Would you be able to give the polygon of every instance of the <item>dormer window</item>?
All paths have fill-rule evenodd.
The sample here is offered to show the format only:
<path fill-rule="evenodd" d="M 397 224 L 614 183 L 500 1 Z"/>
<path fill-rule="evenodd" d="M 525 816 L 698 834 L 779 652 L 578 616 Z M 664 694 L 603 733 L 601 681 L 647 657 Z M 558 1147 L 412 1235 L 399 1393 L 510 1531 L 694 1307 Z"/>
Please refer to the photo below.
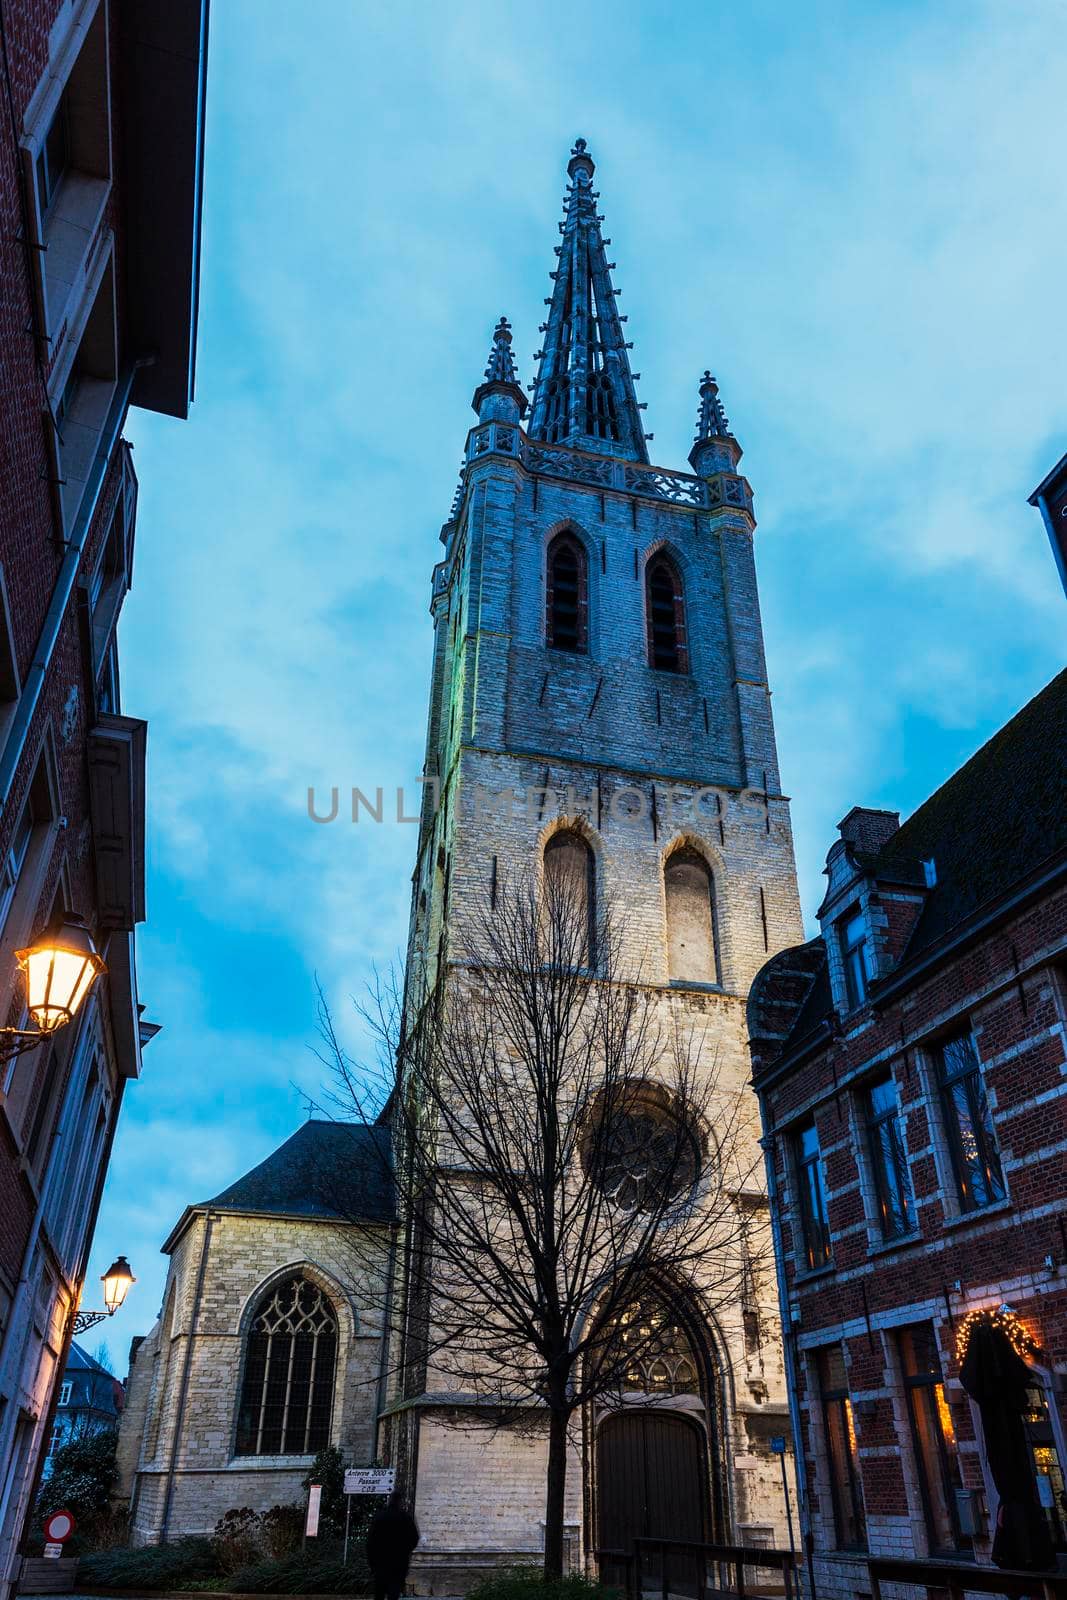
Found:
<path fill-rule="evenodd" d="M 856 1009 L 866 1001 L 869 982 L 874 975 L 871 957 L 871 949 L 866 918 L 857 906 L 845 916 L 839 924 L 842 961 L 844 966 L 846 990 L 849 1008 Z"/>

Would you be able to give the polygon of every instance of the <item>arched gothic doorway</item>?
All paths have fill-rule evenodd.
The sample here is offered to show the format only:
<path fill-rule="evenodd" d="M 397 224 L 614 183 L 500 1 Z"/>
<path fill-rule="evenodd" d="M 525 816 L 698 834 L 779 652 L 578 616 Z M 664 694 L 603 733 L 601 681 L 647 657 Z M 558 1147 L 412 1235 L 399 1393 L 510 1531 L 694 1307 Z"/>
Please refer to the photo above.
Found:
<path fill-rule="evenodd" d="M 650 1293 L 642 1296 L 610 1322 L 607 1334 L 614 1361 L 621 1352 L 621 1392 L 598 1412 L 595 1437 L 595 1510 L 591 1529 L 597 1548 L 629 1553 L 636 1537 L 706 1542 L 722 1536 L 722 1488 L 716 1386 L 709 1352 L 663 1299 Z M 693 1560 L 681 1560 L 672 1568 L 671 1587 L 674 1592 L 695 1593 L 696 1567 Z"/>

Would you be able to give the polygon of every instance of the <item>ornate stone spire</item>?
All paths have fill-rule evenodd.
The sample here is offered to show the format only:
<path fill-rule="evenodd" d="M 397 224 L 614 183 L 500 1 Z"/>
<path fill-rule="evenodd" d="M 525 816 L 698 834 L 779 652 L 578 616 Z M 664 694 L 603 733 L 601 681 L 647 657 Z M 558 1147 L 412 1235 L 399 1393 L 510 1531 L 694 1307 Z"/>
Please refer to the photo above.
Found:
<path fill-rule="evenodd" d="M 505 316 L 501 316 L 493 334 L 493 341 L 483 381 L 475 391 L 471 404 L 482 421 L 495 419 L 513 421 L 521 420 L 526 414 L 527 399 L 520 385 L 512 350 L 512 334 L 510 324 Z"/>
<path fill-rule="evenodd" d="M 742 451 L 731 431 L 720 397 L 717 383 L 709 370 L 705 369 L 699 391 L 700 396 L 695 439 L 688 458 L 695 473 L 706 475 L 723 471 L 732 472 L 740 459 Z"/>
<path fill-rule="evenodd" d="M 605 250 L 596 203 L 599 195 L 591 188 L 595 166 L 583 139 L 576 140 L 568 166 L 570 181 L 561 236 L 548 320 L 540 329 L 544 335 L 529 427 L 531 438 L 648 462 L 645 435 L 622 328 L 625 318 L 619 315 Z"/>
<path fill-rule="evenodd" d="M 700 386 L 700 401 L 695 442 L 705 439 L 731 437 L 731 431 L 721 401 L 716 380 L 706 368 Z"/>

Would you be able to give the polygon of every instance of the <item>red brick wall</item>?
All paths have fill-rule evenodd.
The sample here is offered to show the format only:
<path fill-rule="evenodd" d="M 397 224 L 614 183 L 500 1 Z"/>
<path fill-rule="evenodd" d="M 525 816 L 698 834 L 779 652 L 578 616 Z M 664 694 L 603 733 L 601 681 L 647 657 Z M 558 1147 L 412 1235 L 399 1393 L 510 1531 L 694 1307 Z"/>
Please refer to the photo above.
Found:
<path fill-rule="evenodd" d="M 1032 906 L 885 1005 L 846 1019 L 838 1035 L 784 1076 L 761 1087 L 765 1127 L 775 1130 L 772 1145 L 788 1298 L 793 1311 L 798 1390 L 817 1547 L 824 1552 L 834 1547 L 820 1407 L 810 1392 L 809 1351 L 833 1341 L 845 1345 L 854 1407 L 870 1550 L 922 1556 L 927 1554 L 901 1386 L 894 1353 L 894 1326 L 906 1321 L 935 1323 L 964 1484 L 983 1491 L 984 1482 L 970 1403 L 956 1380 L 955 1335 L 965 1312 L 979 1305 L 1012 1304 L 1060 1374 L 1067 1370 L 1067 1232 L 1061 1220 L 1067 1200 L 1067 891 L 1061 891 Z M 941 1033 L 973 1027 L 1005 1172 L 1007 1202 L 961 1217 L 946 1150 L 940 1158 L 932 1147 L 944 1144 L 929 1047 Z M 864 1078 L 891 1068 L 897 1084 L 921 1237 L 889 1247 L 881 1241 L 873 1220 L 864 1130 L 853 1096 Z M 814 1113 L 823 1155 L 833 1253 L 831 1268 L 805 1277 L 794 1256 L 795 1190 L 788 1126 Z M 988 1555 L 988 1532 L 975 1543 L 979 1556 Z"/>

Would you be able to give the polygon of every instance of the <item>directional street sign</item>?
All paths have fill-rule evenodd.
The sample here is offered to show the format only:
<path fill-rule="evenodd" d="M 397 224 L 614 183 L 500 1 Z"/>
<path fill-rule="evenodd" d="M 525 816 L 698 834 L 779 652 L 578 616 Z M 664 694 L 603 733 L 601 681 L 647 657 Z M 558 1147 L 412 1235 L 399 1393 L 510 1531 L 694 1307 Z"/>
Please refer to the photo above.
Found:
<path fill-rule="evenodd" d="M 363 1469 L 346 1469 L 344 1477 L 344 1494 L 349 1495 L 378 1495 L 390 1493 L 395 1486 L 395 1469 L 383 1468 L 367 1468 Z"/>

